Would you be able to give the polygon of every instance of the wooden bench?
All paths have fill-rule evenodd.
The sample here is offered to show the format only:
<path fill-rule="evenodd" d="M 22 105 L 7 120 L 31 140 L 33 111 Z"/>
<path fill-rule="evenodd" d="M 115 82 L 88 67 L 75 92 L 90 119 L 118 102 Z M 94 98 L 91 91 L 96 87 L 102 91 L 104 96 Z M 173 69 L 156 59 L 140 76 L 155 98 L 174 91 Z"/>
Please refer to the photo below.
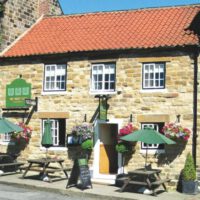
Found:
<path fill-rule="evenodd" d="M 14 162 L 10 163 L 1 163 L 0 166 L 0 170 L 4 171 L 5 169 L 5 172 L 4 173 L 10 172 L 8 173 L 13 172 L 17 172 L 15 171 L 20 170 L 21 172 L 20 166 L 24 165 L 24 163 L 18 162 Z"/>
<path fill-rule="evenodd" d="M 158 186 L 166 182 L 170 182 L 170 179 L 161 179 L 163 180 L 159 180 L 151 183 L 153 185 L 158 185 Z"/>
<path fill-rule="evenodd" d="M 68 171 L 68 169 L 67 168 L 63 168 L 62 170 L 62 168 L 50 167 L 46 168 L 45 170 L 45 172 L 43 168 L 37 167 L 32 167 L 28 170 L 30 171 L 43 172 L 47 173 L 45 174 L 52 173 L 63 171 Z M 19 168 L 22 170 L 25 170 L 29 167 L 27 166 L 23 166 Z"/>

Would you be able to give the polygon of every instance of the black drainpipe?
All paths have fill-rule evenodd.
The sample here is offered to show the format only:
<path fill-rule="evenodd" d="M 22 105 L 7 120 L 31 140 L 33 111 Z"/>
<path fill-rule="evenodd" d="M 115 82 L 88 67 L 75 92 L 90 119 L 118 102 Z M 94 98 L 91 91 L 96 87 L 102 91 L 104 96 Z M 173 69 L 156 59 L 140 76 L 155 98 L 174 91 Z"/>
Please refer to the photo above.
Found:
<path fill-rule="evenodd" d="M 194 58 L 194 72 L 193 76 L 194 74 L 193 96 L 193 127 L 192 144 L 192 153 L 194 161 L 195 166 L 196 168 L 196 152 L 197 146 L 196 148 L 197 142 L 197 103 L 198 87 L 198 54 L 199 56 L 198 48 L 197 48 L 193 55 L 194 55 L 193 60 Z"/>

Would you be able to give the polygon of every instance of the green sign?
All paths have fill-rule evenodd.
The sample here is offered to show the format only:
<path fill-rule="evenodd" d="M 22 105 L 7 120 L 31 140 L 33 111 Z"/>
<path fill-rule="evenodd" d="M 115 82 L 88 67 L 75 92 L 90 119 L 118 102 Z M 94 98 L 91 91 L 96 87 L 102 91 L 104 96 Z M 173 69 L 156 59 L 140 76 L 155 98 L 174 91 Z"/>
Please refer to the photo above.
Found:
<path fill-rule="evenodd" d="M 12 82 L 12 83 L 7 85 L 6 88 L 6 108 L 21 107 L 27 107 L 26 102 L 25 104 L 25 99 L 27 98 L 31 98 L 31 84 L 27 83 L 24 79 L 18 78 L 13 81 Z"/>
<path fill-rule="evenodd" d="M 83 159 L 78 159 L 78 162 L 79 166 L 84 166 L 88 164 L 86 159 L 82 158 Z"/>
<path fill-rule="evenodd" d="M 100 99 L 99 110 L 100 108 L 99 113 L 99 119 L 102 120 L 107 120 L 107 99 Z"/>

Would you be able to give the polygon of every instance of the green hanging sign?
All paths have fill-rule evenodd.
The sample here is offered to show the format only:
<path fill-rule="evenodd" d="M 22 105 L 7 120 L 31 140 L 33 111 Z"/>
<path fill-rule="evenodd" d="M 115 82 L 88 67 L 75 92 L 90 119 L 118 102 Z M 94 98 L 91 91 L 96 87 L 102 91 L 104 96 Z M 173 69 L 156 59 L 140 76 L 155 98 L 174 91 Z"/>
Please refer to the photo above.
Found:
<path fill-rule="evenodd" d="M 24 107 L 28 107 L 28 106 L 25 102 L 26 97 L 27 98 L 31 98 L 31 84 L 27 83 L 24 79 L 18 78 L 16 79 L 6 86 L 6 108 Z"/>
<path fill-rule="evenodd" d="M 104 98 L 101 99 L 100 97 L 100 101 L 99 99 L 100 103 L 99 104 L 99 119 L 102 120 L 107 120 L 107 99 L 102 99 Z"/>

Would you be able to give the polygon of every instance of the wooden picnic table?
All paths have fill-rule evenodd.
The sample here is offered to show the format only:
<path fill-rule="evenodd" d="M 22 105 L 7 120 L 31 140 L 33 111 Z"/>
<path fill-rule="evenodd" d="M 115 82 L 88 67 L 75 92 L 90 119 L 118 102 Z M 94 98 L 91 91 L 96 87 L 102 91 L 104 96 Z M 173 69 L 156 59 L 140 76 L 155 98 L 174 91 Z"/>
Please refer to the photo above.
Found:
<path fill-rule="evenodd" d="M 165 191 L 167 191 L 167 189 L 165 183 L 170 181 L 170 179 L 161 179 L 160 175 L 161 171 L 160 169 L 135 169 L 137 170 L 130 171 L 129 170 L 128 175 L 129 176 L 118 179 L 120 180 L 120 179 L 124 182 L 120 190 L 120 192 L 123 192 L 127 186 L 133 184 L 138 185 L 145 186 L 149 189 L 153 191 L 153 195 L 156 196 L 156 192 L 155 190 L 156 186 L 158 186 L 162 185 Z"/>
<path fill-rule="evenodd" d="M 63 165 L 64 159 L 54 158 L 44 158 L 40 159 L 31 159 L 27 160 L 29 164 L 28 165 L 28 166 L 23 169 L 25 170 L 22 176 L 24 178 L 26 175 L 28 171 L 35 171 L 39 172 L 40 175 L 44 175 L 48 176 L 49 180 L 49 182 L 52 182 L 51 178 L 48 175 L 49 173 L 62 172 L 65 174 L 66 178 L 68 178 L 67 169 L 63 167 Z M 59 165 L 57 166 L 49 166 L 54 163 L 56 163 Z"/>

